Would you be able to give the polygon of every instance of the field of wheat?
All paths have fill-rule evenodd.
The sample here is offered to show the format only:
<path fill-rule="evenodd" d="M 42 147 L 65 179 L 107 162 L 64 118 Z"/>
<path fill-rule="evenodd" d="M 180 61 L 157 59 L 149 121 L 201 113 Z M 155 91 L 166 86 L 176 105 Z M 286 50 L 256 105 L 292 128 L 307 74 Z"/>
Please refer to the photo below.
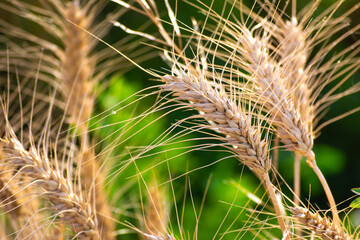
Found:
<path fill-rule="evenodd" d="M 360 96 L 360 3 L 355 0 L 316 0 L 312 1 L 280 0 L 97 0 L 2 0 L 0 8 L 0 239 L 59 239 L 87 239 L 91 240 L 142 239 L 161 240 L 194 239 L 308 239 L 341 240 L 360 239 L 360 180 L 359 176 Z"/>

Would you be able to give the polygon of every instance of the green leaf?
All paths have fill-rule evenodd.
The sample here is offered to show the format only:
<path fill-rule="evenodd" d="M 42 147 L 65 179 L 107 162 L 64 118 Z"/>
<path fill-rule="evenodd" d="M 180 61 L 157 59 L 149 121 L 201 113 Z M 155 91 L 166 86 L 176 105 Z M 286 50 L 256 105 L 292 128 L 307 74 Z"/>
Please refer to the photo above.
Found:
<path fill-rule="evenodd" d="M 355 208 L 360 208 L 360 197 L 356 198 L 350 205 L 350 207 Z"/>
<path fill-rule="evenodd" d="M 358 195 L 360 195 L 360 188 L 355 188 L 351 189 L 351 191 Z"/>

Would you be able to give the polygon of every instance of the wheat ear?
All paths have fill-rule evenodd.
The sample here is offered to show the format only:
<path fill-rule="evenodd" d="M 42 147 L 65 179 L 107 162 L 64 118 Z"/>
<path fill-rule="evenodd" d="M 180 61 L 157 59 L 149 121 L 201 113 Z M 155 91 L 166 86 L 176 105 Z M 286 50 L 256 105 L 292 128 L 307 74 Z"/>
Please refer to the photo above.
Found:
<path fill-rule="evenodd" d="M 303 155 L 313 158 L 312 145 L 313 147 L 313 140 L 310 128 L 309 130 L 305 124 L 303 124 L 290 98 L 290 93 L 284 86 L 282 78 L 278 66 L 270 58 L 267 51 L 268 47 L 266 42 L 270 40 L 266 38 L 253 37 L 251 32 L 246 28 L 244 26 L 242 41 L 245 53 L 242 54 L 250 63 L 248 67 L 251 73 L 254 74 L 252 81 L 259 86 L 261 90 L 258 95 L 262 95 L 266 99 L 264 104 L 270 114 L 274 119 L 273 123 L 277 128 L 277 133 L 282 141 L 289 150 L 299 152 Z"/>
<path fill-rule="evenodd" d="M 169 204 L 166 198 L 165 191 L 157 186 L 155 179 L 146 187 L 147 191 L 147 198 L 148 200 L 143 213 L 144 217 L 144 232 L 142 233 L 150 239 L 151 237 L 155 239 L 161 239 L 176 240 L 172 235 L 168 233 L 167 229 L 167 225 L 169 217 Z"/>
<path fill-rule="evenodd" d="M 275 17 L 276 23 L 275 27 L 277 27 L 279 33 L 277 39 L 279 42 L 279 46 L 276 51 L 282 59 L 279 60 L 283 69 L 288 73 L 285 79 L 284 85 L 291 93 L 291 98 L 295 108 L 300 115 L 303 124 L 306 124 L 308 129 L 312 129 L 312 120 L 314 117 L 314 107 L 310 95 L 311 91 L 306 83 L 308 76 L 305 71 L 305 66 L 308 55 L 308 44 L 306 40 L 306 32 L 303 31 L 303 26 L 299 24 L 295 15 L 296 6 L 293 10 L 293 15 L 290 21 L 284 21 L 281 16 Z M 295 207 L 299 205 L 301 197 L 301 161 L 302 157 L 301 153 L 295 151 L 294 166 L 294 178 L 293 185 L 294 195 L 293 199 Z M 298 236 L 302 236 L 300 230 L 296 228 L 296 232 Z M 296 0 L 292 2 L 296 5 Z"/>
<path fill-rule="evenodd" d="M 181 100 L 185 100 L 191 102 L 187 105 L 203 114 L 198 116 L 208 121 L 214 123 L 211 127 L 220 133 L 226 135 L 226 141 L 231 145 L 233 150 L 241 162 L 251 169 L 254 173 L 262 182 L 267 192 L 274 207 L 279 224 L 284 236 L 287 236 L 288 232 L 279 204 L 275 194 L 275 189 L 271 183 L 269 176 L 269 171 L 271 167 L 271 162 L 268 155 L 268 149 L 267 142 L 261 139 L 261 132 L 260 127 L 254 127 L 251 122 L 251 116 L 246 115 L 236 103 L 228 98 L 225 92 L 213 89 L 206 80 L 196 79 L 195 77 L 182 74 L 181 77 L 170 76 L 168 75 L 161 78 L 166 84 L 161 88 L 172 91 L 174 96 Z"/>
<path fill-rule="evenodd" d="M 1 165 L 7 167 L 1 169 L 0 190 L 0 206 L 2 210 L 6 214 L 11 225 L 13 230 L 17 232 L 17 237 L 21 238 L 25 238 L 30 236 L 35 237 L 41 237 L 44 233 L 40 227 L 34 214 L 36 205 L 34 206 L 36 201 L 32 201 L 31 197 L 28 197 L 34 189 L 30 187 L 24 187 L 25 184 L 21 184 L 18 178 L 12 175 L 17 171 L 12 169 L 6 162 L 6 154 L 2 153 Z M 26 181 L 29 179 L 24 179 L 21 181 Z"/>
<path fill-rule="evenodd" d="M 278 38 L 280 45 L 277 51 L 281 57 L 280 62 L 282 66 L 288 73 L 286 80 L 284 83 L 286 88 L 292 91 L 291 97 L 295 108 L 299 112 L 302 123 L 307 124 L 307 129 L 312 129 L 312 121 L 308 121 L 313 119 L 314 108 L 311 102 L 310 90 L 306 83 L 307 75 L 304 70 L 308 54 L 307 47 L 306 36 L 301 25 L 299 25 L 295 16 L 293 16 L 290 21 L 283 22 L 279 16 L 277 23 L 280 33 L 280 39 Z M 295 152 L 294 169 L 294 194 L 295 192 L 294 201 L 295 205 L 299 205 L 300 195 L 300 161 L 302 157 L 300 153 Z"/>
<path fill-rule="evenodd" d="M 266 98 L 265 105 L 273 119 L 273 123 L 277 129 L 277 133 L 287 149 L 307 157 L 307 163 L 315 172 L 321 183 L 328 199 L 333 216 L 335 224 L 340 224 L 336 204 L 326 180 L 316 163 L 315 159 L 315 155 L 312 150 L 314 138 L 312 128 L 303 122 L 290 96 L 291 93 L 285 87 L 283 83 L 284 80 L 281 76 L 282 69 L 279 65 L 273 63 L 269 58 L 266 45 L 262 42 L 269 40 L 252 37 L 251 32 L 245 29 L 244 32 L 244 39 L 243 43 L 244 47 L 251 54 L 245 55 L 250 63 L 250 68 L 255 76 L 254 81 L 262 90 L 260 94 Z"/>
<path fill-rule="evenodd" d="M 349 240 L 354 239 L 348 235 L 343 228 L 340 228 L 335 224 L 330 221 L 325 217 L 321 217 L 318 212 L 314 213 L 305 208 L 299 207 L 295 207 L 290 209 L 293 214 L 293 216 L 306 226 L 309 229 L 314 232 L 320 237 L 324 240 Z"/>
<path fill-rule="evenodd" d="M 65 22 L 64 35 L 65 50 L 63 60 L 64 65 L 62 73 L 61 82 L 65 89 L 64 96 L 67 101 L 67 112 L 70 123 L 76 126 L 81 138 L 81 154 L 78 158 L 81 167 L 82 183 L 87 191 L 94 189 L 96 213 L 99 229 L 104 239 L 114 239 L 113 233 L 115 228 L 110 207 L 104 191 L 104 185 L 105 179 L 102 173 L 97 159 L 89 142 L 87 125 L 87 121 L 90 117 L 93 107 L 93 98 L 94 82 L 90 81 L 94 66 L 91 65 L 89 56 L 91 48 L 90 37 L 83 29 L 89 29 L 92 21 L 91 17 L 87 16 L 85 11 L 76 3 L 68 3 L 64 15 L 69 22 Z"/>
<path fill-rule="evenodd" d="M 75 3 L 68 3 L 65 9 L 64 17 L 71 22 L 64 22 L 64 36 L 63 41 L 65 46 L 65 50 L 62 61 L 63 65 L 61 80 L 61 83 L 64 88 L 62 92 L 65 98 L 70 101 L 66 109 L 69 116 L 69 122 L 73 125 L 77 125 L 80 130 L 86 129 L 86 121 L 91 115 L 93 107 L 93 87 L 90 80 L 93 70 L 93 66 L 90 65 L 89 53 L 91 49 L 89 40 L 90 36 L 81 29 L 89 29 L 89 24 L 91 24 L 91 20 L 81 8 Z"/>
<path fill-rule="evenodd" d="M 40 187 L 45 190 L 45 194 L 49 200 L 53 205 L 53 209 L 58 212 L 58 216 L 73 229 L 79 239 L 100 239 L 100 234 L 97 227 L 97 223 L 90 205 L 80 196 L 75 193 L 72 186 L 67 179 L 65 179 L 61 173 L 52 167 L 50 161 L 46 155 L 41 156 L 35 148 L 33 147 L 28 151 L 24 149 L 22 145 L 12 133 L 10 137 L 1 139 L 2 149 L 7 161 L 11 164 L 21 169 L 21 173 L 24 174 L 30 178 Z"/>

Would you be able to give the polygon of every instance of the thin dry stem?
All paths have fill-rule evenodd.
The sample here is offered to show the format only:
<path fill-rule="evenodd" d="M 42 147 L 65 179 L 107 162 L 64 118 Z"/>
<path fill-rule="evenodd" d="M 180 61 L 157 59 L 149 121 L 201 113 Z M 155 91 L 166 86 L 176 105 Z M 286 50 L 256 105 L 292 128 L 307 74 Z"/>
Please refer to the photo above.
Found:
<path fill-rule="evenodd" d="M 337 206 L 329 186 L 324 176 L 318 167 L 315 160 L 307 160 L 308 164 L 313 170 L 317 176 L 321 183 L 326 195 L 329 202 L 331 213 L 332 211 L 333 219 L 333 223 L 338 227 L 342 226 L 341 225 L 340 222 L 341 222 L 339 217 L 338 214 Z"/>
<path fill-rule="evenodd" d="M 294 168 L 294 203 L 295 205 L 299 205 L 301 197 L 301 163 L 302 155 L 296 152 L 295 151 Z"/>
<path fill-rule="evenodd" d="M 283 233 L 283 238 L 281 239 L 291 239 L 291 235 L 286 224 L 284 220 L 283 214 L 281 209 L 280 204 L 276 196 L 274 187 L 271 183 L 268 173 L 264 174 L 263 174 L 262 178 L 263 180 L 263 184 L 266 190 L 274 207 L 277 219 L 280 227 Z"/>
<path fill-rule="evenodd" d="M 294 195 L 293 199 L 294 203 L 295 206 L 299 206 L 300 201 L 301 197 L 301 163 L 302 155 L 296 152 L 295 151 L 294 168 Z M 299 238 L 301 236 L 301 232 L 299 228 L 300 227 L 295 227 L 296 236 Z"/>

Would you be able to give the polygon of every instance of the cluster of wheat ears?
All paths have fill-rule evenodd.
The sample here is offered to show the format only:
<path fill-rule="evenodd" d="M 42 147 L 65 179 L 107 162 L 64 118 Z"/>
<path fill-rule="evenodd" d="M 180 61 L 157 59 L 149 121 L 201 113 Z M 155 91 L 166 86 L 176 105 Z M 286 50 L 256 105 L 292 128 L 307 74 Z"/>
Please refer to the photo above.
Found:
<path fill-rule="evenodd" d="M 360 67 L 360 41 L 354 41 L 348 47 L 340 44 L 360 30 L 360 25 L 350 25 L 349 15 L 359 13 L 360 3 L 340 12 L 343 1 L 336 1 L 324 11 L 319 12 L 320 1 L 310 1 L 300 12 L 296 0 L 284 1 L 257 0 L 246 4 L 242 0 L 210 1 L 208 5 L 201 1 L 187 1 L 199 19 L 180 20 L 182 11 L 177 1 L 161 0 L 67 0 L 6 0 L 0 2 L 0 37 L 2 45 L 0 52 L 1 111 L 0 118 L 0 239 L 151 239 L 155 240 L 176 239 L 198 239 L 201 231 L 213 232 L 213 239 L 357 239 L 357 228 L 345 218 L 354 208 L 345 209 L 340 215 L 328 184 L 317 163 L 317 157 L 313 150 L 314 140 L 324 126 L 360 110 L 355 108 L 327 121 L 321 120 L 333 103 L 360 90 L 360 80 L 349 81 Z M 240 170 L 245 166 L 257 179 L 265 195 L 261 197 L 245 191 L 249 200 L 247 206 L 236 206 L 236 201 L 229 203 L 229 211 L 247 212 L 248 221 L 235 218 L 226 226 L 227 213 L 218 229 L 200 228 L 200 214 L 207 206 L 204 196 L 200 209 L 196 209 L 190 183 L 177 190 L 169 165 L 174 158 L 195 150 L 213 148 L 217 151 L 224 150 L 229 154 L 221 161 L 232 161 Z M 102 112 L 96 109 L 106 89 L 111 88 L 109 76 L 123 74 L 133 67 L 140 68 L 153 85 L 134 94 Z M 321 184 L 328 203 L 324 213 L 313 207 L 301 195 L 301 163 L 304 159 Z M 149 143 L 141 142 L 136 146 L 130 139 L 136 134 L 142 137 L 145 128 L 156 128 L 156 123 L 172 112 L 181 112 L 166 132 L 153 138 Z M 278 151 L 293 152 L 294 182 L 287 185 L 278 166 Z M 185 213 L 178 205 L 180 192 L 188 189 L 191 195 L 182 199 L 193 204 L 195 219 L 193 233 L 186 229 Z M 176 156 L 164 154 L 162 159 L 156 158 L 157 154 L 170 151 L 175 142 L 186 142 L 193 132 L 202 136 L 198 145 L 176 148 Z M 148 170 L 156 175 L 156 166 L 167 166 L 169 179 L 144 177 Z M 169 68 L 153 66 L 144 68 L 141 62 L 161 56 Z M 118 123 L 105 122 L 113 115 L 120 115 L 124 108 L 135 109 Z M 128 13 L 145 20 L 142 26 L 129 26 Z M 113 43 L 104 40 L 110 30 L 121 34 L 121 40 Z M 135 110 L 143 102 L 154 101 L 149 109 L 140 113 Z M 96 132 L 114 124 L 118 130 L 102 135 Z M 130 167 L 137 169 L 128 176 L 115 180 Z M 198 169 L 217 163 L 218 159 L 214 158 Z M 219 13 L 213 6 L 219 2 L 224 6 Z M 205 193 L 209 187 L 204 180 L 191 185 L 206 185 Z M 141 169 L 141 164 L 152 158 L 148 167 Z M 140 194 L 131 195 L 132 189 L 139 189 Z M 185 178 L 193 169 L 178 175 Z M 123 153 L 112 154 L 119 147 Z M 154 113 L 157 117 L 147 120 Z M 135 126 L 144 122 L 139 129 Z"/>

